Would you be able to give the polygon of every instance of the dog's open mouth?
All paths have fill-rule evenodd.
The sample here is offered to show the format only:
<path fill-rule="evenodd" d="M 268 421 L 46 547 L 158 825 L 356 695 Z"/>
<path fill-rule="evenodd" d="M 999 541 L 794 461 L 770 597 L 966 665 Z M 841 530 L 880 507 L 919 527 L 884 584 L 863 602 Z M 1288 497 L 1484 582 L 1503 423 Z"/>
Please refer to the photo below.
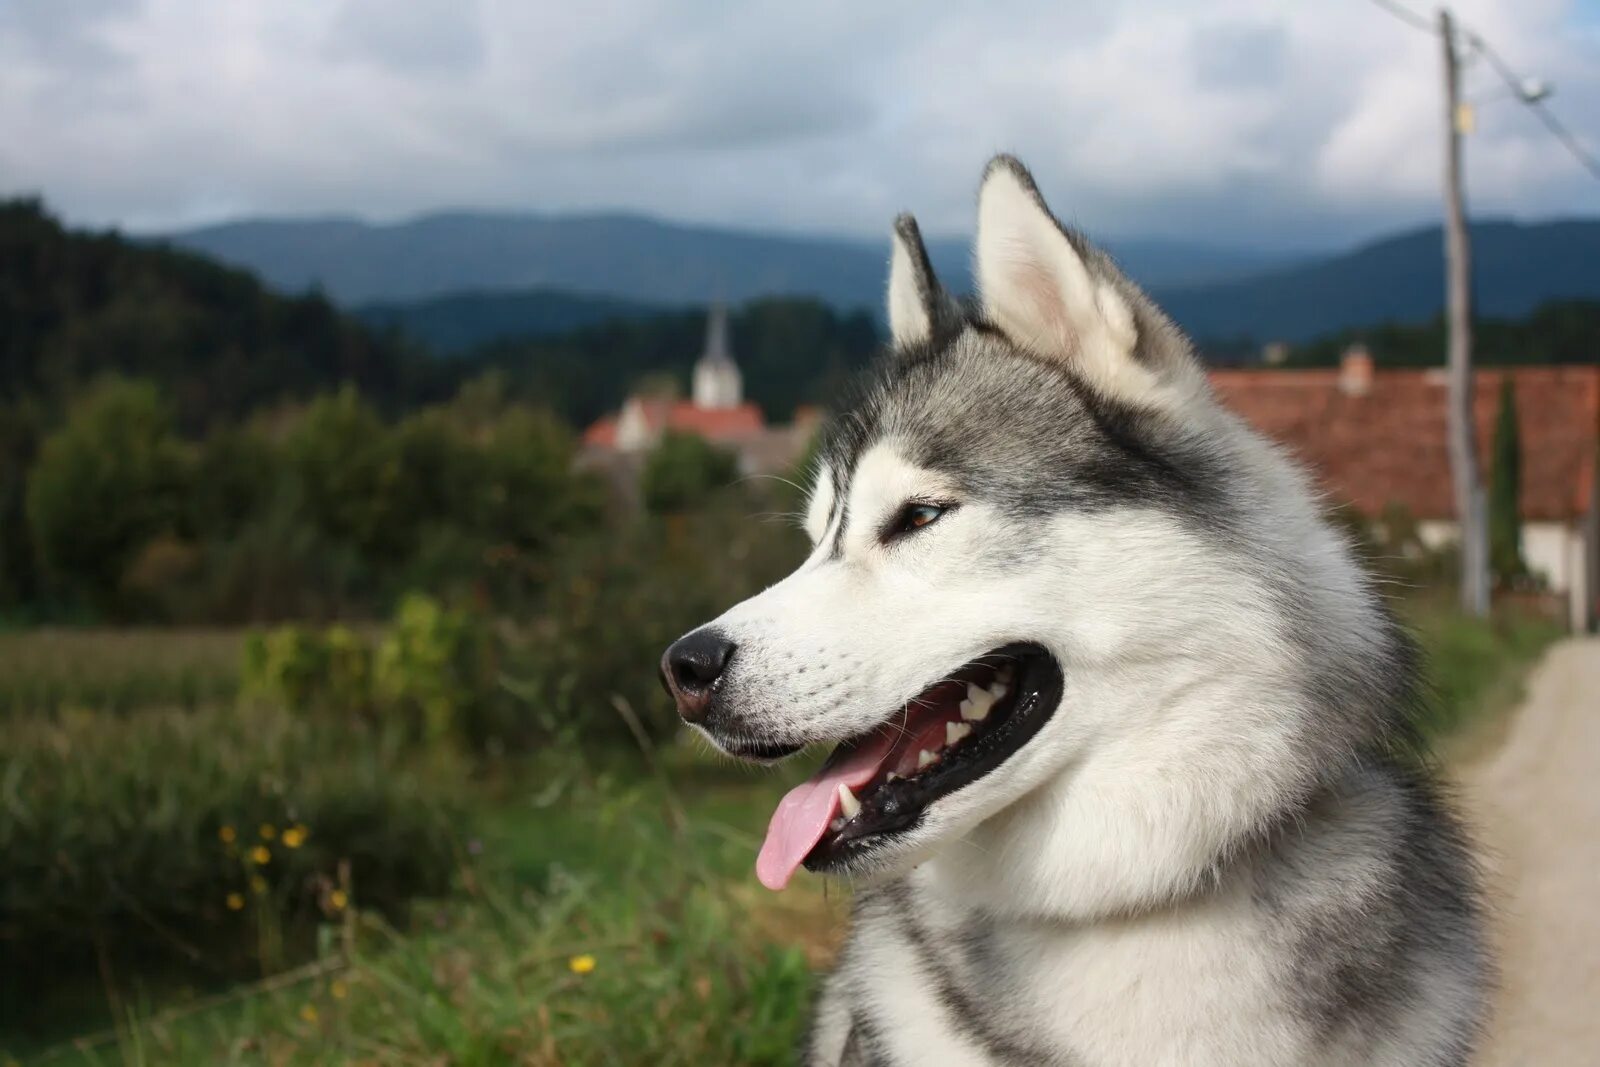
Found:
<path fill-rule="evenodd" d="M 782 889 L 800 864 L 814 871 L 826 871 L 881 842 L 886 836 L 911 829 L 931 803 L 986 775 L 1020 749 L 1054 712 L 1062 693 L 1062 673 L 1054 658 L 1036 644 L 1013 644 L 987 654 L 925 690 L 876 729 L 841 744 L 816 774 L 784 797 L 773 816 L 757 862 L 758 879 L 770 889 Z"/>

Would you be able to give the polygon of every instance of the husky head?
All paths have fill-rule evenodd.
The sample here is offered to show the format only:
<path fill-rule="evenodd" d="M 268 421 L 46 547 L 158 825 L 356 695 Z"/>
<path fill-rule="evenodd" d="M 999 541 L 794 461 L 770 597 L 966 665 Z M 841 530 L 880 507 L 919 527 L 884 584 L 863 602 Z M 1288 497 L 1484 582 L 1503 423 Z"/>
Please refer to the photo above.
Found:
<path fill-rule="evenodd" d="M 780 889 L 797 867 L 853 876 L 900 872 L 924 860 L 952 892 L 969 894 L 994 912 L 1103 914 L 1171 898 L 1198 883 L 1219 858 L 1310 789 L 1324 769 L 1380 731 L 1400 671 L 1374 670 L 1396 656 L 1392 631 L 1341 541 L 1325 526 L 1294 468 L 1214 403 L 1201 368 L 1178 331 L 1108 258 L 1053 218 L 1025 168 L 1005 155 L 990 163 L 980 189 L 976 246 L 977 307 L 968 314 L 939 287 L 913 221 L 903 216 L 894 229 L 887 298 L 893 349 L 859 398 L 827 427 L 805 518 L 814 551 L 791 576 L 679 640 L 664 655 L 663 672 L 685 718 L 729 754 L 769 762 L 819 742 L 838 746 L 819 772 L 780 802 L 756 867 L 763 884 Z"/>

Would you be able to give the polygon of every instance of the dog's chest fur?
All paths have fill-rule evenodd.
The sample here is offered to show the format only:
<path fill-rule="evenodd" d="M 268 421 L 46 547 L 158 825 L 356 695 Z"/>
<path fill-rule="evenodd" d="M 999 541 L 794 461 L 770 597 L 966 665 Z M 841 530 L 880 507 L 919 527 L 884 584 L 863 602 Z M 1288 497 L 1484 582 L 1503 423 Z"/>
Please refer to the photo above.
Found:
<path fill-rule="evenodd" d="M 941 857 L 897 881 L 860 892 L 849 940 L 818 1002 L 804 1063 L 835 1065 L 1229 1065 L 1441 1065 L 1466 1063 L 1484 989 L 1475 931 L 1442 886 L 1456 878 L 1448 859 L 1392 830 L 1397 819 L 1448 849 L 1454 825 L 1420 818 L 1425 813 L 1389 774 L 1366 769 L 1293 821 L 1294 831 L 1237 856 L 1186 902 L 1093 921 L 1000 919 L 993 916 L 1011 906 L 1004 871 L 993 873 L 991 908 L 969 890 L 951 892 L 952 872 Z"/>
<path fill-rule="evenodd" d="M 859 1063 L 1019 1064 L 1306 1063 L 1308 1029 L 1284 1024 L 1283 981 L 1246 902 L 1224 896 L 1151 917 L 1080 925 L 1000 922 L 950 908 L 915 876 L 862 897 L 858 904 L 851 939 L 819 1007 L 813 1063 L 848 1063 L 846 1044 Z"/>

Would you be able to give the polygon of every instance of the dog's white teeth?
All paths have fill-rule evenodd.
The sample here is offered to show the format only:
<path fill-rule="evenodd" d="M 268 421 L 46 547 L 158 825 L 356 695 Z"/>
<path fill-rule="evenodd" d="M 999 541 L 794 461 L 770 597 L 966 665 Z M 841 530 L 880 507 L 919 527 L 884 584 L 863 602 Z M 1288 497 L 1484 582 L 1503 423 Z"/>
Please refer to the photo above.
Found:
<path fill-rule="evenodd" d="M 948 722 L 946 726 L 946 747 L 953 746 L 972 733 L 972 727 L 967 723 Z"/>
<path fill-rule="evenodd" d="M 903 779 L 904 776 L 893 771 L 886 772 L 886 781 L 891 782 Z"/>
<path fill-rule="evenodd" d="M 968 683 L 967 698 L 960 704 L 960 713 L 962 718 L 969 721 L 981 721 L 986 718 L 996 699 L 995 695 L 985 688 L 981 688 L 974 683 Z"/>
<path fill-rule="evenodd" d="M 861 811 L 861 804 L 846 784 L 841 783 L 837 788 L 843 816 L 846 820 L 854 818 Z"/>
<path fill-rule="evenodd" d="M 1009 685 L 1005 682 L 998 680 L 989 686 L 988 691 L 996 702 L 1002 700 L 1009 691 Z"/>
<path fill-rule="evenodd" d="M 926 749 L 919 750 L 917 761 L 917 769 L 920 771 L 937 762 L 938 758 L 936 754 Z"/>
<path fill-rule="evenodd" d="M 842 817 L 835 817 L 830 824 L 830 831 L 837 832 L 843 828 L 846 824 L 846 820 Z"/>

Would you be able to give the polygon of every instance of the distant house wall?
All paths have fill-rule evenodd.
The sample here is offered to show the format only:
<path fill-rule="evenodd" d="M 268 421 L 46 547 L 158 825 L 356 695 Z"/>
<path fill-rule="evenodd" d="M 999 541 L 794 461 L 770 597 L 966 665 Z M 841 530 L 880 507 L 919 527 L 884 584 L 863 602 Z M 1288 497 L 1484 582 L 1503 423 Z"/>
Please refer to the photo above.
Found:
<path fill-rule="evenodd" d="M 1541 578 L 1550 591 L 1561 595 L 1566 600 L 1568 621 L 1574 630 L 1584 631 L 1595 622 L 1589 558 L 1592 554 L 1586 524 L 1551 521 L 1530 521 L 1522 524 L 1522 546 L 1524 562 L 1532 573 Z M 1418 538 L 1429 549 L 1439 549 L 1458 542 L 1458 524 L 1453 520 L 1423 520 L 1417 523 Z"/>

